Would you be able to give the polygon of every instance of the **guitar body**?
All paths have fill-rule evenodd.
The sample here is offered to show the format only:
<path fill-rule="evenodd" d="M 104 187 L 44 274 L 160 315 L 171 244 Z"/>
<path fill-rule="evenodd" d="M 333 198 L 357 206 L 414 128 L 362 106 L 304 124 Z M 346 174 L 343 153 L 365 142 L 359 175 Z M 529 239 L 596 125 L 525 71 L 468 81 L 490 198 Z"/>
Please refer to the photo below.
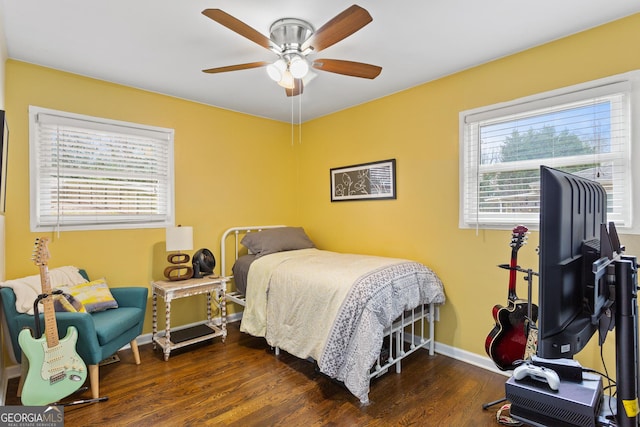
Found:
<path fill-rule="evenodd" d="M 49 348 L 45 337 L 34 339 L 29 329 L 24 329 L 19 333 L 18 341 L 23 352 L 29 363 L 29 368 L 24 383 L 21 399 L 23 405 L 43 406 L 55 402 L 77 390 L 86 380 L 87 373 L 86 364 L 75 351 L 78 334 L 75 327 L 70 326 L 65 337 L 59 340 L 57 346 Z"/>
<path fill-rule="evenodd" d="M 517 301 L 510 301 L 506 307 L 499 305 L 494 306 L 493 313 L 495 323 L 494 327 L 488 336 L 485 343 L 486 352 L 501 370 L 510 370 L 515 368 L 514 363 L 519 360 L 523 360 L 527 343 L 528 335 L 526 332 L 527 319 L 529 307 L 527 302 Z M 532 303 L 532 322 L 537 321 L 537 317 L 538 307 Z"/>
<path fill-rule="evenodd" d="M 71 325 L 67 329 L 67 335 L 59 340 L 53 298 L 47 266 L 49 255 L 47 247 L 48 238 L 36 239 L 36 245 L 34 249 L 34 263 L 39 266 L 42 290 L 42 294 L 34 304 L 35 317 L 39 316 L 37 302 L 41 300 L 44 307 L 45 334 L 34 339 L 29 329 L 23 329 L 18 336 L 18 341 L 23 353 L 22 364 L 26 371 L 21 396 L 22 405 L 41 406 L 56 402 L 79 389 L 86 379 L 87 371 L 86 365 L 75 350 L 78 337 L 77 329 Z"/>
<path fill-rule="evenodd" d="M 526 350 L 532 348 L 531 341 L 538 339 L 532 334 L 538 314 L 538 307 L 533 303 L 530 307 L 528 302 L 518 299 L 516 292 L 516 276 L 519 269 L 517 262 L 517 253 L 521 246 L 526 243 L 527 227 L 520 225 L 513 229 L 512 237 L 510 245 L 512 249 L 510 263 L 499 266 L 509 270 L 509 281 L 507 306 L 496 305 L 491 309 L 495 324 L 485 341 L 485 350 L 500 370 L 510 370 L 515 368 L 514 363 L 524 359 L 532 353 Z"/>

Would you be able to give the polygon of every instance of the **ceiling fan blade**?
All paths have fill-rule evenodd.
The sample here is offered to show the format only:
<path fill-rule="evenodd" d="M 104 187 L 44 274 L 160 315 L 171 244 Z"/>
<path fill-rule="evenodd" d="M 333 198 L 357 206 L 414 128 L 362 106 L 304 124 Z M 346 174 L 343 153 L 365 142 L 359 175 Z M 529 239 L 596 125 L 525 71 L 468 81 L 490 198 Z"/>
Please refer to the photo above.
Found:
<path fill-rule="evenodd" d="M 290 89 L 289 88 L 285 88 L 286 94 L 288 97 L 295 96 L 302 94 L 303 90 L 303 84 L 302 79 L 294 79 L 294 87 Z"/>
<path fill-rule="evenodd" d="M 241 70 L 261 67 L 269 64 L 269 62 L 259 61 L 261 62 L 254 62 L 250 63 L 240 64 L 229 66 L 219 67 L 202 70 L 203 72 L 208 73 L 219 73 L 224 72 Z"/>
<path fill-rule="evenodd" d="M 201 12 L 206 16 L 231 30 L 244 37 L 267 49 L 270 49 L 274 46 L 270 39 L 248 25 L 238 19 L 219 9 L 206 9 Z"/>
<path fill-rule="evenodd" d="M 350 61 L 331 59 L 318 59 L 313 61 L 312 67 L 320 70 L 334 73 L 357 77 L 372 79 L 376 78 L 382 72 L 382 67 L 364 63 Z"/>
<path fill-rule="evenodd" d="M 329 21 L 316 31 L 311 38 L 304 43 L 302 47 L 303 51 L 311 46 L 317 52 L 326 48 L 340 41 L 361 29 L 373 20 L 370 14 L 363 8 L 357 5 L 352 5 Z"/>

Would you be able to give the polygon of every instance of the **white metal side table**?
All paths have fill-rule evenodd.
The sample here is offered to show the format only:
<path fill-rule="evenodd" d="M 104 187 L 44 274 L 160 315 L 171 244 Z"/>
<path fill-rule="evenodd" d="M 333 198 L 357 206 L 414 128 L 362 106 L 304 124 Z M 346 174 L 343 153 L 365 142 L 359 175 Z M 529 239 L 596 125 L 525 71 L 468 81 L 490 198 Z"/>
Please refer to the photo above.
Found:
<path fill-rule="evenodd" d="M 178 281 L 152 281 L 153 322 L 152 341 L 154 348 L 158 345 L 164 350 L 164 360 L 168 361 L 170 354 L 172 350 L 221 336 L 224 343 L 227 334 L 226 325 L 226 284 L 230 278 L 210 276 L 203 278 L 195 278 Z M 172 335 L 170 319 L 172 300 L 201 294 L 207 294 L 207 320 L 197 325 L 176 331 L 173 335 L 181 335 L 172 340 Z M 163 297 L 165 304 L 165 335 L 159 335 L 157 325 L 157 296 Z M 220 325 L 215 324 L 212 318 L 212 294 L 216 296 L 216 304 L 220 310 Z"/>

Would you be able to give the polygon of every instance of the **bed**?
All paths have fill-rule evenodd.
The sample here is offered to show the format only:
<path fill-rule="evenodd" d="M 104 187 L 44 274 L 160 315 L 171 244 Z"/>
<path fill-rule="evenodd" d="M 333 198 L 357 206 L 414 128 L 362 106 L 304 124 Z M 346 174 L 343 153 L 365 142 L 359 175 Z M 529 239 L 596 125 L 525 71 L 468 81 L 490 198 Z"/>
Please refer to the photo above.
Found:
<path fill-rule="evenodd" d="M 372 378 L 382 375 L 395 365 L 396 372 L 401 373 L 401 360 L 418 349 L 425 348 L 434 355 L 434 323 L 439 305 L 446 302 L 442 282 L 432 270 L 420 263 L 403 259 L 339 253 L 317 249 L 301 227 L 262 226 L 258 227 L 234 227 L 226 230 L 221 239 L 221 270 L 223 275 L 233 275 L 237 289 L 226 293 L 227 300 L 244 307 L 240 330 L 264 338 L 278 353 L 280 349 L 300 358 L 314 360 L 321 372 L 344 383 L 348 390 L 364 404 L 368 404 L 369 383 Z"/>

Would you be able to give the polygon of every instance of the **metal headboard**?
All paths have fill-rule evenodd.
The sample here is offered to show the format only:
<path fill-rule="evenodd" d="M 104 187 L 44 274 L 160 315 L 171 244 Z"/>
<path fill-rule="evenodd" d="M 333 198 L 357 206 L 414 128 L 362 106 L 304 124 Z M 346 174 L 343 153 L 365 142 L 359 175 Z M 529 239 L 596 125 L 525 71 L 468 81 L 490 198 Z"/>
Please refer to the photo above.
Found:
<path fill-rule="evenodd" d="M 231 276 L 231 272 L 230 270 L 234 262 L 238 259 L 238 255 L 242 247 L 240 242 L 243 236 L 249 233 L 260 231 L 264 229 L 285 227 L 285 225 L 268 225 L 264 226 L 255 226 L 233 227 L 226 230 L 223 234 L 221 240 L 220 253 L 221 271 L 221 275 L 226 276 Z M 233 236 L 234 254 L 234 258 L 232 264 L 227 268 L 227 241 L 231 236 Z"/>

